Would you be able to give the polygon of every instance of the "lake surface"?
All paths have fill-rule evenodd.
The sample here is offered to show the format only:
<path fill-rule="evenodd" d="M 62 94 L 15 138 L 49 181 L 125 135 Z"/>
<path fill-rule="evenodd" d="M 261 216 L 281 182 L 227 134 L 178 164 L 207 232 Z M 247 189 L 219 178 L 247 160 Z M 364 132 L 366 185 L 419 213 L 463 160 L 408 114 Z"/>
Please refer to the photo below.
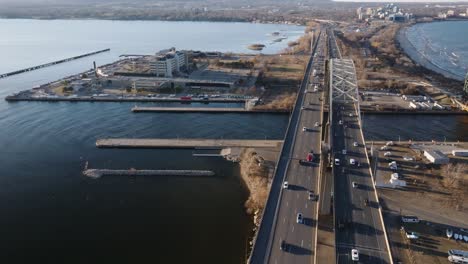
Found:
<path fill-rule="evenodd" d="M 244 258 L 252 224 L 251 218 L 244 213 L 243 203 L 248 195 L 239 178 L 239 169 L 236 164 L 216 158 L 194 158 L 192 150 L 151 150 L 95 149 L 95 139 L 106 137 L 124 137 L 270 139 L 283 139 L 288 119 L 286 115 L 242 114 L 159 113 L 135 114 L 130 112 L 131 103 L 65 103 L 26 102 L 8 103 L 2 99 L 7 95 L 89 69 L 94 59 L 100 64 L 112 62 L 122 53 L 147 54 L 172 46 L 182 49 L 191 49 L 245 52 L 248 43 L 269 41 L 271 32 L 278 31 L 293 37 L 298 37 L 304 28 L 295 26 L 237 23 L 97 21 L 93 20 L 77 21 L 0 20 L 0 72 L 5 72 L 109 47 L 110 52 L 23 74 L 0 80 L 0 206 L 2 213 L 0 220 L 0 256 L 4 263 L 110 263 L 240 263 Z M 403 138 L 425 139 L 445 136 L 447 140 L 467 140 L 468 122 L 465 117 L 377 116 L 365 115 L 365 136 L 375 140 Z M 122 177 L 105 177 L 95 180 L 82 176 L 81 172 L 87 160 L 91 168 L 188 169 L 210 169 L 218 173 L 214 178 Z M 267 47 L 266 51 L 275 52 L 287 45 L 283 43 Z M 213 107 L 224 107 L 224 104 L 209 104 Z"/>
<path fill-rule="evenodd" d="M 399 41 L 407 54 L 415 61 L 423 66 L 440 73 L 448 77 L 460 80 L 463 80 L 468 70 L 468 21 L 447 21 L 445 22 L 422 23 L 412 26 L 401 31 L 398 37 Z"/>
<path fill-rule="evenodd" d="M 239 178 L 239 169 L 236 164 L 217 158 L 194 158 L 192 150 L 138 150 L 96 149 L 95 140 L 102 137 L 216 138 L 282 138 L 289 117 L 283 115 L 244 115 L 228 114 L 218 115 L 188 114 L 134 114 L 130 112 L 131 103 L 8 103 L 2 99 L 9 94 L 90 69 L 94 60 L 99 64 L 114 62 L 122 53 L 150 54 L 166 48 L 248 52 L 246 46 L 253 43 L 267 43 L 264 52 L 273 53 L 285 48 L 287 42 L 295 39 L 303 33 L 304 28 L 296 26 L 233 23 L 120 21 L 0 20 L 0 72 L 7 72 L 110 47 L 110 52 L 23 74 L 0 80 L 0 206 L 2 210 L 0 243 L 2 260 L 6 263 L 150 263 L 241 263 L 245 256 L 245 251 L 252 227 L 252 220 L 245 212 L 243 204 L 248 195 Z M 87 160 L 91 168 L 188 169 L 212 169 L 218 174 L 214 178 L 122 177 L 106 177 L 94 180 L 82 176 L 81 172 Z M 269 44 L 275 30 L 288 37 L 285 42 Z M 226 107 L 222 104 L 210 104 L 209 107 Z"/>

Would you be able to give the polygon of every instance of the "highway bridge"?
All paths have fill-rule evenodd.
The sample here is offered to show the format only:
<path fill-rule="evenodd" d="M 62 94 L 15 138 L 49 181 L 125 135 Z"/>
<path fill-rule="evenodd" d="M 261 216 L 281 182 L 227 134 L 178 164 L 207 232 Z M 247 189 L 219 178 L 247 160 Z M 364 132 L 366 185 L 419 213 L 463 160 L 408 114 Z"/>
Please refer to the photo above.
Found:
<path fill-rule="evenodd" d="M 357 249 L 359 253 L 359 263 L 393 263 L 390 251 L 380 205 L 371 172 L 362 129 L 356 73 L 353 61 L 349 59 L 341 59 L 341 54 L 332 35 L 330 42 L 330 50 L 334 58 L 330 62 L 330 118 L 331 152 L 333 156 L 334 199 L 335 239 L 336 263 L 354 263 L 351 256 L 351 249 Z"/>
<path fill-rule="evenodd" d="M 331 193 L 333 221 L 335 240 L 335 256 L 330 256 L 329 261 L 339 263 L 355 263 L 351 257 L 351 250 L 356 249 L 360 252 L 359 263 L 393 263 L 374 181 L 371 174 L 364 138 L 362 133 L 358 92 L 355 69 L 352 60 L 342 58 L 332 30 L 324 28 L 319 36 L 314 46 L 288 127 L 259 229 L 254 244 L 249 263 L 319 263 L 324 261 L 323 254 L 318 260 L 316 251 L 317 239 L 317 220 L 319 213 L 319 204 L 327 207 L 330 203 L 319 196 L 319 183 L 323 186 L 332 186 L 333 193 Z M 321 165 L 333 165 L 330 176 L 319 180 Z M 322 135 L 329 135 L 329 150 L 321 144 Z M 310 152 L 314 152 L 314 162 L 301 161 Z M 328 104 L 329 111 L 328 120 L 323 120 L 324 104 Z M 325 61 L 330 58 L 327 79 L 324 81 Z M 329 85 L 324 93 L 321 88 L 325 82 Z M 303 216 L 301 222 L 297 218 L 299 213 Z M 329 97 L 326 103 L 323 99 L 324 95 Z M 283 183 L 288 182 L 288 188 L 284 188 Z M 322 207 L 321 212 L 327 210 Z"/>
<path fill-rule="evenodd" d="M 300 87 L 296 103 L 290 119 L 282 149 L 272 182 L 270 192 L 250 259 L 250 263 L 312 263 L 314 259 L 315 238 L 317 215 L 317 181 L 319 172 L 320 146 L 322 127 L 322 88 L 324 72 L 325 49 L 327 44 L 326 37 L 320 34 L 315 44 Z M 303 161 L 311 150 L 314 154 L 312 162 Z M 300 212 L 303 219 L 298 223 L 297 216 Z M 288 188 L 283 188 L 283 182 L 288 182 Z"/>

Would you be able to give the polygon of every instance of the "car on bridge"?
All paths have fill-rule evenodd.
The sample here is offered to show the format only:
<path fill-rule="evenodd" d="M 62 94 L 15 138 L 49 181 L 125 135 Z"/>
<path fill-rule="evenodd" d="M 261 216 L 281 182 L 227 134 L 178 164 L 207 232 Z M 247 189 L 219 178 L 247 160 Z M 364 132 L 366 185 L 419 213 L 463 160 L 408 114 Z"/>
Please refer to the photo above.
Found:
<path fill-rule="evenodd" d="M 309 191 L 308 196 L 308 200 L 315 201 L 319 200 L 318 199 L 318 195 L 316 195 L 313 191 Z"/>
<path fill-rule="evenodd" d="M 289 244 L 285 242 L 287 241 L 283 240 L 280 242 L 280 250 L 288 252 L 289 250 Z"/>
<path fill-rule="evenodd" d="M 351 257 L 352 261 L 359 261 L 359 251 L 356 249 L 352 249 L 351 252 Z"/>
<path fill-rule="evenodd" d="M 337 166 L 341 165 L 340 164 L 340 160 L 339 159 L 335 159 L 334 161 L 334 165 Z"/>
<path fill-rule="evenodd" d="M 296 222 L 299 224 L 302 224 L 303 222 L 303 217 L 301 213 L 298 213 L 296 218 Z"/>

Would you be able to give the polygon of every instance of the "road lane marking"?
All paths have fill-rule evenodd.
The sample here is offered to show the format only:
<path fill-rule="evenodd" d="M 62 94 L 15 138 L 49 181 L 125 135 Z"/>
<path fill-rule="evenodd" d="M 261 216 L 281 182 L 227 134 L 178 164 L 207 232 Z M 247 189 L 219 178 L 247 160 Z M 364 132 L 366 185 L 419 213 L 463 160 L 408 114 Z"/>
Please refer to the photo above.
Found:
<path fill-rule="evenodd" d="M 308 207 L 308 203 L 306 201 L 305 206 L 306 209 Z"/>
<path fill-rule="evenodd" d="M 287 201 L 286 204 L 287 208 L 289 205 Z"/>
<path fill-rule="evenodd" d="M 285 223 L 285 218 L 283 218 L 283 223 Z"/>
<path fill-rule="evenodd" d="M 292 232 L 294 232 L 294 224 L 292 227 Z"/>
<path fill-rule="evenodd" d="M 304 241 L 305 240 L 301 240 L 301 247 L 303 247 Z"/>

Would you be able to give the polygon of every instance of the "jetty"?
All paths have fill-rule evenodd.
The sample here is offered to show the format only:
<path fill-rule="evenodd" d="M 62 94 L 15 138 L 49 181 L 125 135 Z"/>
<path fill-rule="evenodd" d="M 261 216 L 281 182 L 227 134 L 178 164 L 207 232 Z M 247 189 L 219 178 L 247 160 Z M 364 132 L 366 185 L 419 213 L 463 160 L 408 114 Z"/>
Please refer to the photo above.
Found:
<path fill-rule="evenodd" d="M 184 113 L 190 112 L 203 113 L 260 113 L 264 113 L 289 114 L 291 111 L 280 109 L 249 109 L 238 107 L 240 108 L 236 108 L 206 107 L 141 107 L 135 106 L 130 110 L 135 113 L 150 112 L 161 112 Z"/>
<path fill-rule="evenodd" d="M 113 139 L 98 139 L 96 142 L 96 147 L 101 148 L 174 148 L 197 149 L 216 149 L 240 147 L 267 148 L 276 148 L 281 147 L 283 140 L 253 140 L 231 139 L 155 139 L 157 138 L 148 139 L 115 138 Z"/>
<path fill-rule="evenodd" d="M 111 96 L 102 97 L 96 96 L 79 96 L 75 97 L 69 96 L 56 96 L 36 97 L 31 95 L 29 91 L 24 92 L 20 92 L 16 94 L 5 97 L 5 100 L 10 102 L 25 101 L 31 101 L 54 102 L 132 102 L 136 103 L 153 102 L 165 102 L 184 103 L 188 104 L 193 103 L 202 103 L 207 104 L 211 102 L 214 103 L 245 103 L 246 99 L 222 98 L 211 98 L 208 100 L 206 100 L 195 98 L 189 101 L 178 98 L 167 97 L 167 98 L 150 97 L 138 96 L 133 97 Z"/>
<path fill-rule="evenodd" d="M 93 178 L 99 178 L 103 176 L 181 176 L 186 177 L 184 176 L 204 177 L 213 176 L 216 174 L 212 171 L 206 170 L 142 170 L 132 169 L 124 170 L 102 169 L 86 169 L 83 171 L 83 175 Z"/>
<path fill-rule="evenodd" d="M 47 63 L 27 68 L 7 73 L 1 74 L 0 75 L 0 79 L 30 71 L 31 71 L 59 64 L 78 59 L 94 55 L 105 52 L 110 51 L 109 47 L 106 49 L 100 50 L 93 52 L 88 53 L 72 57 L 60 60 Z"/>

